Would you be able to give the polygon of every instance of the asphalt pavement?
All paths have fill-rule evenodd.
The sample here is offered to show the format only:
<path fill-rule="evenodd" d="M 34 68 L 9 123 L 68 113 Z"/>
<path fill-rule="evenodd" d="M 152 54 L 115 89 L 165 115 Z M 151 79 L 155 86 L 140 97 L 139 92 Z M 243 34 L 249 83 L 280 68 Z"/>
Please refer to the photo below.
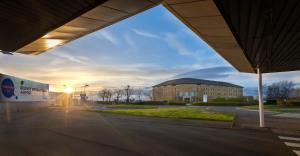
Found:
<path fill-rule="evenodd" d="M 265 125 L 266 127 L 271 129 L 273 132 L 281 134 L 283 133 L 289 135 L 296 135 L 300 138 L 300 125 L 299 114 L 295 113 L 285 113 L 279 112 L 265 111 Z M 217 111 L 234 113 L 235 115 L 234 127 L 247 128 L 258 128 L 259 124 L 259 114 L 258 110 L 249 110 L 234 106 L 192 106 L 196 108 L 200 108 Z"/>
<path fill-rule="evenodd" d="M 197 124 L 203 121 L 196 121 L 169 119 L 139 117 L 72 110 L 53 109 L 53 110 L 3 114 L 0 120 L 0 155 L 7 156 L 86 156 L 102 155 L 104 156 L 149 155 L 168 155 L 172 156 L 181 155 L 202 156 L 219 155 L 268 156 L 283 156 L 296 155 L 297 147 L 288 146 L 285 142 L 291 142 L 281 139 L 278 135 L 267 129 L 261 130 L 255 130 L 236 128 L 218 127 L 204 126 L 207 124 Z M 297 140 L 292 142 L 297 145 Z M 281 136 L 284 137 L 293 137 L 291 136 Z"/>

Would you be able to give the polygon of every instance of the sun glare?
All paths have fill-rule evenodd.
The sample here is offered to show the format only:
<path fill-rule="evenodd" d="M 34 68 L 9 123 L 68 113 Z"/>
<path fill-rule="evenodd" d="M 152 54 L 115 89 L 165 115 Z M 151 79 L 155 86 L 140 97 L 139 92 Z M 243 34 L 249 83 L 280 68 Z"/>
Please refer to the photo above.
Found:
<path fill-rule="evenodd" d="M 72 87 L 66 86 L 64 89 L 64 93 L 70 93 L 74 92 L 74 89 Z"/>

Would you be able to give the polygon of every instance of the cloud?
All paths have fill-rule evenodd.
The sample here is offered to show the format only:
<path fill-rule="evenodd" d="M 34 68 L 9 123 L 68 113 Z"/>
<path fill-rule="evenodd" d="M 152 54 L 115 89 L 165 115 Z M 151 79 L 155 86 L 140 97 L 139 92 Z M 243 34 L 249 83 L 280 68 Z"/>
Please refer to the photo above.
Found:
<path fill-rule="evenodd" d="M 197 68 L 211 67 L 220 66 L 220 65 L 225 66 L 229 66 L 231 65 L 227 62 L 221 57 L 211 48 L 204 41 L 196 42 L 195 41 L 194 37 L 191 37 L 191 34 L 187 33 L 184 31 L 179 31 L 176 33 L 166 33 L 164 39 L 168 46 L 177 52 L 177 54 L 181 55 L 182 56 L 189 57 L 190 60 L 194 60 L 198 62 L 193 64 L 188 64 L 188 66 L 198 66 Z M 192 40 L 190 39 L 193 38 Z M 198 37 L 197 40 L 199 39 Z"/>
<path fill-rule="evenodd" d="M 243 73 L 239 73 L 237 70 L 232 67 L 228 66 L 216 66 L 218 67 L 214 67 L 204 68 L 200 69 L 182 73 L 175 76 L 173 77 L 176 78 L 185 78 L 183 77 L 191 78 L 195 78 L 213 80 L 227 82 L 239 85 L 246 87 L 252 86 L 256 86 L 256 75 L 254 74 Z"/>
<path fill-rule="evenodd" d="M 236 71 L 236 70 L 231 67 L 225 66 L 220 66 L 222 67 L 218 67 L 206 68 L 192 71 L 181 74 L 175 76 L 175 78 L 192 78 L 209 79 L 216 79 L 221 77 L 222 78 L 226 78 L 230 76 L 230 74 L 231 74 Z"/>
<path fill-rule="evenodd" d="M 61 85 L 65 84 L 73 86 L 79 86 L 85 83 L 92 84 L 93 89 L 98 89 L 104 86 L 107 87 L 121 87 L 129 84 L 133 86 L 151 86 L 164 80 L 178 73 L 178 69 L 168 69 L 157 64 L 145 63 L 138 63 L 134 62 L 130 63 L 121 63 L 101 64 L 102 63 L 85 65 L 85 63 L 89 62 L 89 58 L 75 54 L 70 56 L 67 52 L 61 51 L 53 51 L 42 55 L 32 56 L 17 54 L 13 56 L 4 56 L 0 58 L 1 66 L 1 72 L 19 77 L 33 80 L 51 84 L 52 85 Z M 15 62 L 12 64 L 4 63 L 6 59 Z M 23 70 L 19 70 L 21 66 Z"/>
<path fill-rule="evenodd" d="M 56 56 L 56 59 L 53 61 L 56 61 L 56 63 L 58 63 L 57 61 L 61 62 L 61 61 L 64 62 L 67 60 L 71 61 L 71 62 L 83 64 L 90 64 L 88 63 L 89 59 L 89 58 L 84 56 L 72 55 L 66 52 L 60 51 L 59 52 L 51 53 L 52 55 Z M 60 58 L 60 60 L 57 59 Z"/>
<path fill-rule="evenodd" d="M 127 49 L 131 49 L 131 51 L 134 51 L 138 49 L 138 46 L 135 41 L 129 34 L 125 34 L 124 37 L 124 38 L 126 42 L 129 46 Z"/>
<path fill-rule="evenodd" d="M 132 29 L 136 34 L 142 36 L 150 38 L 159 38 L 159 36 L 155 34 L 144 31 L 139 30 L 135 29 Z"/>
<path fill-rule="evenodd" d="M 166 33 L 165 40 L 168 45 L 178 52 L 178 54 L 186 56 L 190 56 L 194 54 L 193 53 L 179 41 L 177 39 L 175 34 L 171 33 Z"/>
<path fill-rule="evenodd" d="M 271 73 L 263 74 L 263 81 L 265 81 L 265 83 L 269 84 L 280 81 L 284 80 L 293 81 L 295 83 L 299 83 L 300 77 L 300 71 L 294 71 L 292 72 L 285 72 Z"/>
<path fill-rule="evenodd" d="M 114 45 L 118 45 L 119 42 L 114 36 L 111 32 L 106 29 L 103 29 L 101 30 L 96 33 L 95 33 L 98 37 L 98 35 L 102 38 L 108 41 Z"/>

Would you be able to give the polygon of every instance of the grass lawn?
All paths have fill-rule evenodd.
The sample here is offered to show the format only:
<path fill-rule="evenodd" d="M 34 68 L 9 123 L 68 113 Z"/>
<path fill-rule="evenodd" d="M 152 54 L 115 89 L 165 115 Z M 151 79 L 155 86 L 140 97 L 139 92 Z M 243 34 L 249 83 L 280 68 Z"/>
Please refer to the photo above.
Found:
<path fill-rule="evenodd" d="M 234 114 L 210 111 L 203 109 L 190 108 L 186 108 L 180 107 L 182 108 L 165 108 L 151 109 L 147 109 L 117 110 L 91 110 L 89 111 L 99 112 L 110 113 L 114 113 L 130 115 L 142 116 L 157 117 L 168 118 L 189 119 L 210 120 L 219 121 L 226 121 L 228 122 L 233 121 L 234 116 L 232 115 Z"/>
<path fill-rule="evenodd" d="M 264 109 L 269 111 L 280 112 L 298 113 L 300 113 L 300 107 L 284 107 L 276 105 L 264 105 Z M 250 109 L 254 110 L 258 110 L 258 105 L 253 105 L 251 106 L 243 106 L 242 108 Z"/>
<path fill-rule="evenodd" d="M 148 109 L 159 108 L 156 106 L 148 105 L 144 105 L 130 104 L 116 104 L 114 105 L 108 106 L 108 108 L 117 108 L 132 109 Z"/>

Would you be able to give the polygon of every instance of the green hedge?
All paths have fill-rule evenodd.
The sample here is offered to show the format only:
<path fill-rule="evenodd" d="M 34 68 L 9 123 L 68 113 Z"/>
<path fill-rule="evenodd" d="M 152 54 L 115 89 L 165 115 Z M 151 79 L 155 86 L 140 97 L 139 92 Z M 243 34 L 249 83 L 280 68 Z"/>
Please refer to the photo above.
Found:
<path fill-rule="evenodd" d="M 143 102 L 138 102 L 133 104 L 149 105 L 186 105 L 186 103 L 185 102 L 181 102 L 169 101 L 170 102 L 166 101 L 141 101 Z"/>
<path fill-rule="evenodd" d="M 257 101 L 253 100 L 249 102 L 248 100 L 247 102 L 247 98 L 243 97 L 235 97 L 229 98 L 221 97 L 217 97 L 217 98 L 209 100 L 207 103 L 203 102 L 196 102 L 191 105 L 198 106 L 241 106 L 252 105 L 257 104 Z"/>
<path fill-rule="evenodd" d="M 273 100 L 267 99 L 269 100 L 265 100 L 267 101 L 263 104 L 268 105 L 276 105 L 277 104 L 277 100 Z"/>
<path fill-rule="evenodd" d="M 236 97 L 232 98 L 234 97 L 230 98 L 218 97 L 216 98 L 211 100 L 211 102 L 223 103 L 226 102 L 224 103 L 233 102 L 235 103 L 236 102 L 246 102 L 247 99 L 244 97 Z"/>
<path fill-rule="evenodd" d="M 191 105 L 196 106 L 244 106 L 251 105 L 255 105 L 256 103 L 240 102 L 206 102 L 208 103 L 202 102 L 196 102 Z"/>
<path fill-rule="evenodd" d="M 168 103 L 165 101 L 140 101 L 142 102 L 137 102 L 133 104 L 147 105 L 165 105 Z"/>
<path fill-rule="evenodd" d="M 171 101 L 166 104 L 171 105 L 186 105 L 186 103 L 184 102 L 175 102 Z"/>
<path fill-rule="evenodd" d="M 288 107 L 293 106 L 300 106 L 300 100 L 277 100 L 277 104 L 280 106 L 284 106 Z"/>
<path fill-rule="evenodd" d="M 114 102 L 110 101 L 112 102 L 102 101 L 98 101 L 95 103 L 100 104 L 112 104 Z"/>

